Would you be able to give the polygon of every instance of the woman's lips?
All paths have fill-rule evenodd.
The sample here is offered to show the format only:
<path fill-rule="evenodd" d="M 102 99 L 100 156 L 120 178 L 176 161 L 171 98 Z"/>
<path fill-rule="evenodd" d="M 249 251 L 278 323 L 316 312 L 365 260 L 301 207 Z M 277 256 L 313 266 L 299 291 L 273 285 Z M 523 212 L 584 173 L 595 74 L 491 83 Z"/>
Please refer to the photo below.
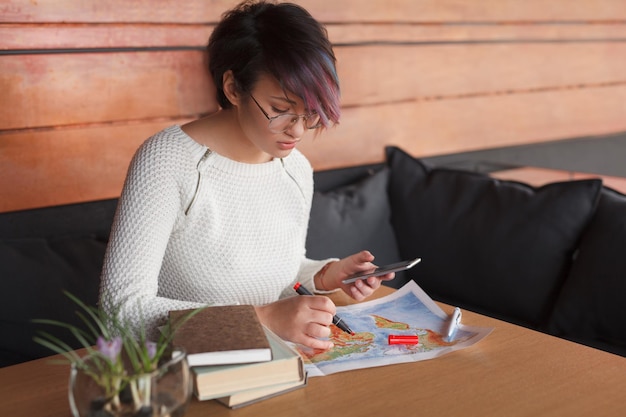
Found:
<path fill-rule="evenodd" d="M 291 142 L 278 142 L 278 145 L 281 150 L 289 150 L 295 148 L 296 144 L 297 146 L 297 141 L 293 141 Z"/>

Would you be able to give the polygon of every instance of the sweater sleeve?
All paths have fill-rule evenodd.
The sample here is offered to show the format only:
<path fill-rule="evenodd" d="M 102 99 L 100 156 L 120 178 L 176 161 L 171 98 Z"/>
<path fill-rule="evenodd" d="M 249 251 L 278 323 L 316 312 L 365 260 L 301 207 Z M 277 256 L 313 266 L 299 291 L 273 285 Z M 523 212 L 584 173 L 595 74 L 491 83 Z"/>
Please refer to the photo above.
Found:
<path fill-rule="evenodd" d="M 322 294 L 329 294 L 338 290 L 325 291 L 317 289 L 314 284 L 314 275 L 323 268 L 328 262 L 340 260 L 336 258 L 331 258 L 323 260 L 314 260 L 305 258 L 302 262 L 296 278 L 288 288 L 283 291 L 280 298 L 284 298 L 296 295 L 296 293 L 293 289 L 293 287 L 298 281 L 306 288 L 315 293 Z"/>
<path fill-rule="evenodd" d="M 138 332 L 143 325 L 150 335 L 155 336 L 155 329 L 162 324 L 168 310 L 199 307 L 198 303 L 191 303 L 158 297 L 159 275 L 164 254 L 181 206 L 181 194 L 174 173 L 180 163 L 174 155 L 159 156 L 162 151 L 159 147 L 161 142 L 148 140 L 138 151 L 131 162 L 112 227 L 102 272 L 100 292 L 100 305 L 110 313 L 119 308 L 121 319 L 127 321 Z"/>

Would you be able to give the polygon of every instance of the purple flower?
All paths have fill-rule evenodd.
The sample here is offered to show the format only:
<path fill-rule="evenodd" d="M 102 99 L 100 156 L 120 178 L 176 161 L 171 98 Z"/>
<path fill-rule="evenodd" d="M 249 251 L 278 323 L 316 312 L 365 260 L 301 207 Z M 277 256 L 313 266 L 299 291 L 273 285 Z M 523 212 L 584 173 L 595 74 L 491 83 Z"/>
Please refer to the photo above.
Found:
<path fill-rule="evenodd" d="M 147 341 L 145 343 L 146 350 L 148 354 L 150 360 L 151 360 L 155 357 L 157 350 L 157 345 L 155 342 Z"/>
<path fill-rule="evenodd" d="M 109 341 L 105 339 L 100 335 L 97 340 L 97 348 L 102 354 L 113 362 L 117 359 L 121 351 L 122 347 L 122 341 L 121 337 L 115 337 Z"/>

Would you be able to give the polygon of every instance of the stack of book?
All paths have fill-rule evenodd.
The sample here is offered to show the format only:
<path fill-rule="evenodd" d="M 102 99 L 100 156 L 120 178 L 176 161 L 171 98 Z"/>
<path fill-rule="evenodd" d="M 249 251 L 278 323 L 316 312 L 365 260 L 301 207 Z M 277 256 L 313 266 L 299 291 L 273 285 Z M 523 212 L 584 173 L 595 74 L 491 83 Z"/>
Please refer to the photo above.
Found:
<path fill-rule="evenodd" d="M 198 400 L 215 400 L 231 408 L 237 408 L 291 391 L 306 385 L 307 380 L 303 362 L 299 354 L 279 337 L 261 324 L 253 307 L 248 305 L 206 307 L 186 320 L 176 330 L 173 341 L 174 346 L 186 350 L 194 384 L 194 392 Z M 176 325 L 177 320 L 187 316 L 191 310 L 178 310 L 169 312 L 170 323 Z"/>

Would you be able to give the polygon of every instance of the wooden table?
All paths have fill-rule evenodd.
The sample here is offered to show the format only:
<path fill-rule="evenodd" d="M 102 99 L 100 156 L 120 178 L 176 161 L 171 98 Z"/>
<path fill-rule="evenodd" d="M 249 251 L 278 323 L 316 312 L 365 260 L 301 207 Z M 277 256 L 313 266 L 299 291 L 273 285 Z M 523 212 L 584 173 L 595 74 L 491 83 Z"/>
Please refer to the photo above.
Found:
<path fill-rule="evenodd" d="M 302 416 L 322 417 L 343 416 L 492 416 L 503 417 L 526 416 L 626 416 L 626 358 L 590 348 L 464 310 L 463 324 L 496 328 L 491 334 L 474 346 L 431 360 L 359 370 L 311 378 L 307 387 L 293 392 L 236 410 L 231 410 L 213 401 L 200 402 L 194 399 L 186 413 L 186 417 L 245 416 L 291 417 Z M 69 367 L 49 364 L 46 358 L 0 369 L 0 416 L 23 417 L 70 417 L 67 395 Z M 333 296 L 337 304 L 346 304 L 347 296 Z M 391 290 L 385 288 L 377 292 L 383 295 Z M 452 310 L 449 306 L 441 305 L 448 314 Z"/>

